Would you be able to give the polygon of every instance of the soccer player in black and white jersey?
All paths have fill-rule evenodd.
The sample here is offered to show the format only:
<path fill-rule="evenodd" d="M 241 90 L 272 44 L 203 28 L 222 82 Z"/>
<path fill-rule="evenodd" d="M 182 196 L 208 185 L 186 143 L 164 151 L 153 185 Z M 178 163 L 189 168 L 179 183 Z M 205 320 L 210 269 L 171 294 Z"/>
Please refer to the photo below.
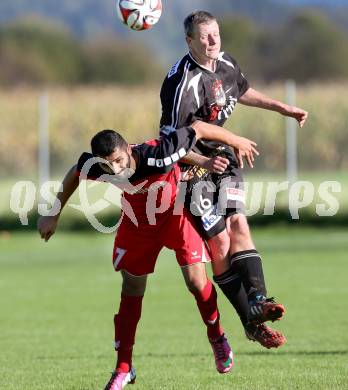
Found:
<path fill-rule="evenodd" d="M 278 347 L 285 342 L 285 336 L 265 325 L 264 321 L 281 319 L 285 308 L 267 297 L 262 267 L 261 258 L 254 245 L 244 211 L 244 196 L 241 155 L 225 145 L 214 142 L 206 142 L 201 140 L 183 161 L 196 167 L 189 169 L 193 177 L 189 183 L 193 190 L 196 183 L 204 179 L 216 185 L 216 192 L 212 194 L 208 189 L 198 194 L 196 200 L 194 190 L 191 201 L 198 207 L 191 211 L 195 214 L 203 236 L 207 241 L 211 250 L 214 279 L 238 313 L 248 338 L 268 348 Z M 301 109 L 270 98 L 250 87 L 237 62 L 228 54 L 221 51 L 221 43 L 218 23 L 214 16 L 204 11 L 196 11 L 187 16 L 184 22 L 185 34 L 189 52 L 172 67 L 164 81 L 161 90 L 162 115 L 160 124 L 161 134 L 167 134 L 198 119 L 213 124 L 222 126 L 232 113 L 237 102 L 250 106 L 271 110 L 296 119 L 302 128 L 309 113 Z"/>

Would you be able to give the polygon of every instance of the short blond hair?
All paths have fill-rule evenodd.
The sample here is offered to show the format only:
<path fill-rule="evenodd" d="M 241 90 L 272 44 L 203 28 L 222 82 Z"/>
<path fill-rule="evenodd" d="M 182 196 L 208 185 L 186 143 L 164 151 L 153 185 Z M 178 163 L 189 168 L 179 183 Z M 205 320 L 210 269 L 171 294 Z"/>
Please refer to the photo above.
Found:
<path fill-rule="evenodd" d="M 187 16 L 184 21 L 184 28 L 186 36 L 193 38 L 195 27 L 201 24 L 206 24 L 216 20 L 216 18 L 210 13 L 206 11 L 194 11 Z"/>

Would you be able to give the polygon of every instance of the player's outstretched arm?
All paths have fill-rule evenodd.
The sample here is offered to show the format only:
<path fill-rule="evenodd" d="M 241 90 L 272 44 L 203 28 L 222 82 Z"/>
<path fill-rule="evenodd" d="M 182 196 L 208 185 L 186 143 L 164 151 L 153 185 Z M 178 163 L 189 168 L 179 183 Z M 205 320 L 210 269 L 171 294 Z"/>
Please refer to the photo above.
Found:
<path fill-rule="evenodd" d="M 196 139 L 203 139 L 217 141 L 224 143 L 234 148 L 237 159 L 240 167 L 242 168 L 244 167 L 243 158 L 247 160 L 248 165 L 253 168 L 253 163 L 255 155 L 260 155 L 256 148 L 257 144 L 254 142 L 244 137 L 238 136 L 227 130 L 219 126 L 210 124 L 200 121 L 196 121 L 190 126 L 195 130 L 196 134 Z"/>
<path fill-rule="evenodd" d="M 73 166 L 67 173 L 64 178 L 62 184 L 62 191 L 57 194 L 56 198 L 54 203 L 53 210 L 60 210 L 56 215 L 42 216 L 38 219 L 37 226 L 40 236 L 47 242 L 54 233 L 55 233 L 60 215 L 66 203 L 70 197 L 75 191 L 79 184 L 79 179 L 76 173 L 76 166 Z"/>
<path fill-rule="evenodd" d="M 250 88 L 239 98 L 239 102 L 245 105 L 255 107 L 266 109 L 270 110 L 275 111 L 283 115 L 296 119 L 302 129 L 308 116 L 308 112 L 298 107 L 292 106 L 286 104 L 271 98 L 252 88 Z"/>

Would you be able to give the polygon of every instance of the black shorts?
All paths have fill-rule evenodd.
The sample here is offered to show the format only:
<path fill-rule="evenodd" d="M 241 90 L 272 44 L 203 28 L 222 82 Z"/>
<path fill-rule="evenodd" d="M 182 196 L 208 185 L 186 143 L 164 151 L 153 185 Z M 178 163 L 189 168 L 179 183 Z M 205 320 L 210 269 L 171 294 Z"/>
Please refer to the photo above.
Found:
<path fill-rule="evenodd" d="M 244 185 L 242 173 L 235 160 L 231 159 L 230 164 L 224 173 L 220 175 L 210 173 L 199 167 L 192 167 L 194 177 L 189 181 L 186 199 L 186 206 L 194 217 L 197 227 L 204 238 L 209 239 L 223 231 L 226 227 L 226 218 L 234 214 L 245 214 L 245 198 Z"/>

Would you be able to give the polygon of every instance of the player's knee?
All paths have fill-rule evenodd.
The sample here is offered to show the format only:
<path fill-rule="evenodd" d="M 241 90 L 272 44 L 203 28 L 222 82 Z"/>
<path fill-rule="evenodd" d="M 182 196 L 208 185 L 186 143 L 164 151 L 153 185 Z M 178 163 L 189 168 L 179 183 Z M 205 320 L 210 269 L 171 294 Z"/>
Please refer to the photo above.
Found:
<path fill-rule="evenodd" d="M 207 277 L 204 263 L 195 263 L 197 264 L 193 264 L 190 266 L 181 268 L 187 288 L 193 293 L 195 293 L 202 290 L 205 286 L 207 282 Z"/>
<path fill-rule="evenodd" d="M 218 234 L 212 238 L 208 240 L 208 243 L 212 258 L 213 262 L 224 262 L 228 253 L 230 246 L 230 238 L 228 234 L 226 228 L 224 231 Z"/>
<path fill-rule="evenodd" d="M 235 214 L 229 218 L 229 229 L 232 236 L 237 236 L 248 239 L 250 238 L 250 231 L 247 219 L 244 215 L 239 214 Z"/>
<path fill-rule="evenodd" d="M 200 291 L 205 287 L 206 283 L 206 278 L 195 277 L 191 277 L 193 278 L 186 279 L 186 285 L 190 292 L 194 294 L 198 293 Z"/>
<path fill-rule="evenodd" d="M 130 277 L 124 274 L 123 273 L 122 294 L 129 296 L 143 296 L 145 292 L 146 286 L 146 277 Z"/>

